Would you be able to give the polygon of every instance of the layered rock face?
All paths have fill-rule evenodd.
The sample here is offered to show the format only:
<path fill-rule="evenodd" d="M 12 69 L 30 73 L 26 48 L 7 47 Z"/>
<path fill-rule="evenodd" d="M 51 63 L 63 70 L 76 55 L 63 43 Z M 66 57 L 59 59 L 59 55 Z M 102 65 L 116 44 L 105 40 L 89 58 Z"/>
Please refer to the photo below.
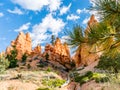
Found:
<path fill-rule="evenodd" d="M 12 46 L 15 46 L 16 51 L 17 49 L 18 55 L 17 53 L 17 58 L 19 61 L 22 57 L 22 56 L 24 53 L 29 54 L 31 53 L 32 49 L 31 41 L 32 41 L 29 33 L 25 34 L 22 32 L 20 32 L 17 38 L 15 38 L 17 39 L 11 42 L 11 46 L 9 46 L 6 50 L 6 54 L 10 54 L 10 51 L 14 49 L 13 48 Z"/>
<path fill-rule="evenodd" d="M 70 69 L 71 68 L 70 63 L 71 62 L 70 59 L 71 61 L 70 55 L 70 51 L 67 45 L 68 44 L 62 44 L 59 38 L 57 38 L 53 46 L 49 44 L 48 43 L 45 47 L 45 53 L 44 51 L 43 55 L 45 58 L 47 53 L 48 55 L 48 59 L 52 61 L 55 61 L 60 63 L 66 67 Z"/>
<path fill-rule="evenodd" d="M 98 54 L 94 53 L 90 53 L 91 46 L 86 43 L 83 43 L 81 46 L 80 50 L 77 51 L 73 57 L 74 62 L 75 60 L 76 66 L 77 67 L 78 67 L 82 65 L 88 65 L 92 63 L 97 60 L 98 60 L 99 56 Z M 85 31 L 85 36 L 87 40 L 87 33 L 91 32 L 90 31 L 90 29 L 88 28 L 92 27 L 92 26 L 97 24 L 98 23 L 97 20 L 96 20 L 94 15 L 93 14 L 88 22 L 88 25 Z"/>

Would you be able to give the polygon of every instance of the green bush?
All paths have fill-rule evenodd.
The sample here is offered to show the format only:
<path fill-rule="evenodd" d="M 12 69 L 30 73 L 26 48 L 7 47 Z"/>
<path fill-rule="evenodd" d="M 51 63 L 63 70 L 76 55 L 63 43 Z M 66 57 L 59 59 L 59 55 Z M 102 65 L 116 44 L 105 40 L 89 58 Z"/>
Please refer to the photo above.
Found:
<path fill-rule="evenodd" d="M 49 66 L 47 69 L 47 72 L 51 72 L 52 70 Z"/>
<path fill-rule="evenodd" d="M 90 79 L 87 77 L 85 77 L 81 79 L 80 83 L 81 85 L 89 81 Z"/>
<path fill-rule="evenodd" d="M 93 75 L 94 74 L 90 71 L 86 72 L 85 74 L 81 76 L 78 74 L 76 74 L 75 79 L 74 77 L 75 82 L 79 82 L 81 85 L 86 82 L 90 80 L 91 80 L 91 79 Z"/>
<path fill-rule="evenodd" d="M 43 79 L 42 82 L 43 85 L 48 86 L 51 88 L 60 87 L 64 82 L 65 84 L 65 80 L 55 79 Z"/>
<path fill-rule="evenodd" d="M 95 67 L 100 69 L 103 70 L 109 70 L 107 71 L 111 72 L 115 73 L 113 72 L 117 73 L 118 73 L 118 72 L 120 69 L 120 54 L 117 54 L 119 55 L 115 55 L 117 56 L 113 58 L 108 56 L 102 56 L 101 55 L 100 60 L 97 66 Z"/>
<path fill-rule="evenodd" d="M 90 79 L 93 75 L 93 72 L 91 71 L 89 71 L 84 75 Z"/>
<path fill-rule="evenodd" d="M 45 58 L 47 60 L 49 60 L 49 55 L 50 54 L 46 53 Z"/>
<path fill-rule="evenodd" d="M 11 53 L 6 56 L 6 57 L 10 63 L 9 66 L 9 68 L 14 68 L 18 66 L 17 62 L 19 61 L 16 59 L 17 55 L 17 51 L 15 47 L 16 46 L 13 46 L 13 50 L 11 50 Z"/>
<path fill-rule="evenodd" d="M 27 53 L 23 54 L 22 58 L 22 62 L 25 62 L 27 58 L 27 54 L 25 54 Z"/>
<path fill-rule="evenodd" d="M 81 85 L 91 80 L 95 80 L 97 82 L 105 82 L 109 81 L 109 79 L 105 74 L 95 73 L 94 73 L 90 71 L 86 72 L 84 75 L 80 76 L 79 74 L 75 74 L 74 80 L 75 82 L 79 82 L 80 84 Z"/>
<path fill-rule="evenodd" d="M 109 78 L 107 77 L 102 77 L 100 78 L 96 78 L 95 80 L 97 83 L 102 82 L 103 83 L 104 82 L 108 82 L 109 80 Z"/>
<path fill-rule="evenodd" d="M 9 59 L 7 59 L 3 56 L 1 57 L 0 58 L 0 73 L 2 73 L 9 67 L 9 63 L 11 63 L 7 60 Z"/>

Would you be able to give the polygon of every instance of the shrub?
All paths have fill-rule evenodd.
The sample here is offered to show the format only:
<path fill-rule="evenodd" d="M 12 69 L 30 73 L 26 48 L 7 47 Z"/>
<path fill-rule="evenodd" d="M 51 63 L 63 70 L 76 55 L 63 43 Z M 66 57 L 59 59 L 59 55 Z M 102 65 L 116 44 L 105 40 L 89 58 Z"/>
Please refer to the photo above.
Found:
<path fill-rule="evenodd" d="M 9 59 L 7 59 L 3 56 L 1 57 L 0 58 L 0 73 L 2 73 L 9 67 L 9 63 L 11 63 L 7 60 Z"/>
<path fill-rule="evenodd" d="M 48 65 L 48 63 L 43 60 L 42 61 L 42 57 L 39 62 L 38 67 L 42 67 L 40 68 L 45 67 L 49 66 Z"/>
<path fill-rule="evenodd" d="M 106 56 L 104 55 L 100 57 L 100 60 L 97 66 L 95 67 L 100 69 L 102 70 L 105 70 L 110 73 L 114 73 L 115 77 L 118 78 L 118 74 L 120 69 L 120 53 L 118 54 L 114 57 L 115 58 L 108 56 Z"/>
<path fill-rule="evenodd" d="M 79 82 L 80 84 L 81 85 L 91 80 L 95 80 L 97 82 L 105 82 L 109 81 L 109 79 L 105 74 L 95 73 L 94 73 L 90 71 L 86 72 L 84 75 L 80 76 L 79 74 L 75 74 L 74 80 L 76 81 L 74 82 Z"/>
<path fill-rule="evenodd" d="M 119 55 L 115 55 L 117 56 L 113 58 L 108 56 L 102 56 L 101 55 L 100 60 L 97 66 L 95 67 L 103 70 L 107 70 L 111 72 L 111 71 L 117 73 L 118 73 L 118 72 L 120 69 L 120 54 L 117 54 Z"/>
<path fill-rule="evenodd" d="M 93 75 L 93 72 L 92 71 L 88 71 L 85 75 L 86 76 L 90 79 Z"/>
<path fill-rule="evenodd" d="M 102 77 L 100 78 L 96 78 L 95 80 L 97 83 L 102 82 L 108 82 L 109 80 L 109 78 L 107 77 Z"/>
<path fill-rule="evenodd" d="M 47 60 L 49 60 L 49 55 L 50 54 L 46 53 L 45 58 Z"/>
<path fill-rule="evenodd" d="M 25 54 L 27 53 L 23 54 L 22 58 L 22 62 L 25 62 L 27 58 L 27 54 Z"/>
<path fill-rule="evenodd" d="M 76 66 L 74 61 L 71 61 L 70 63 L 71 67 L 75 67 Z"/>
<path fill-rule="evenodd" d="M 6 57 L 10 63 L 9 66 L 9 68 L 14 68 L 18 66 L 17 62 L 19 61 L 16 59 L 17 54 L 17 50 L 16 50 L 15 46 L 13 46 L 13 50 L 11 50 L 11 53 L 6 56 Z"/>
<path fill-rule="evenodd" d="M 51 72 L 52 70 L 49 66 L 47 69 L 47 72 Z"/>
<path fill-rule="evenodd" d="M 60 87 L 64 82 L 65 84 L 65 80 L 57 79 L 43 79 L 42 82 L 43 85 L 48 86 L 51 88 Z"/>

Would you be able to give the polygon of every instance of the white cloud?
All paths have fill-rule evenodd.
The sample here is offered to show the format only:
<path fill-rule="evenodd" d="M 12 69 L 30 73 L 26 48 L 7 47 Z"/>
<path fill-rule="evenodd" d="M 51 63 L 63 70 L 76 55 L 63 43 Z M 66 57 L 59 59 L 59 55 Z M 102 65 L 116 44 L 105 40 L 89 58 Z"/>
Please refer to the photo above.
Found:
<path fill-rule="evenodd" d="M 96 20 L 99 21 L 100 21 L 100 17 L 97 13 L 97 11 L 89 10 L 85 8 L 83 9 L 77 9 L 76 13 L 77 11 L 77 14 L 83 13 L 87 13 L 91 15 L 95 15 Z M 90 18 L 86 18 L 83 22 L 83 24 L 86 24 L 88 19 Z M 95 0 L 91 0 L 89 1 L 93 1 Z"/>
<path fill-rule="evenodd" d="M 6 10 L 10 13 L 21 15 L 24 13 L 19 9 L 18 9 L 16 6 L 14 10 L 7 9 L 9 10 Z"/>
<path fill-rule="evenodd" d="M 85 24 L 86 25 L 90 19 L 90 16 L 89 18 L 85 18 L 82 23 L 83 24 Z"/>
<path fill-rule="evenodd" d="M 28 30 L 30 26 L 30 25 L 29 21 L 28 23 L 24 24 L 20 27 L 19 28 L 14 30 L 14 31 L 19 32 L 26 30 Z"/>
<path fill-rule="evenodd" d="M 92 10 L 90 11 L 89 12 L 90 15 L 94 14 L 97 21 L 100 21 L 100 16 L 97 12 L 97 11 Z M 96 0 L 89 0 L 89 1 L 92 5 L 94 8 Z"/>
<path fill-rule="evenodd" d="M 23 8 L 28 10 L 39 11 L 45 6 L 47 6 L 51 12 L 53 11 L 57 11 L 55 10 L 59 9 L 61 2 L 61 0 L 33 0 L 35 1 L 31 0 L 12 0 L 12 2 L 19 5 Z"/>
<path fill-rule="evenodd" d="M 61 0 L 47 0 L 49 1 L 49 5 L 48 6 L 50 10 L 50 12 L 55 11 L 59 9 L 61 4 Z M 44 0 L 43 1 L 44 3 Z"/>
<path fill-rule="evenodd" d="M 89 13 L 89 10 L 85 8 L 84 9 L 83 8 L 81 12 L 84 13 Z"/>
<path fill-rule="evenodd" d="M 74 20 L 74 21 L 80 18 L 79 16 L 72 14 L 67 16 L 67 20 Z"/>
<path fill-rule="evenodd" d="M 69 39 L 71 38 L 68 36 L 62 36 L 61 39 L 62 44 L 63 43 L 67 42 L 68 38 Z"/>
<path fill-rule="evenodd" d="M 57 36 L 59 32 L 62 32 L 60 31 L 64 28 L 65 24 L 62 20 L 58 18 L 59 19 L 52 18 L 54 17 L 50 14 L 48 14 L 44 19 L 43 17 L 42 22 L 33 26 L 33 29 L 31 33 L 31 36 L 33 40 L 33 47 L 37 45 L 39 43 L 44 43 L 48 41 L 49 42 L 50 37 L 51 39 L 51 34 L 46 33 L 48 32 L 48 31 L 52 33 L 52 34 Z"/>
<path fill-rule="evenodd" d="M 91 6 L 95 6 L 95 3 L 93 3 L 97 0 L 89 0 L 89 2 L 93 5 Z"/>
<path fill-rule="evenodd" d="M 0 17 L 3 17 L 4 15 L 1 11 L 0 13 Z"/>
<path fill-rule="evenodd" d="M 79 14 L 83 11 L 79 9 L 77 9 L 76 13 L 77 11 L 77 14 Z"/>
<path fill-rule="evenodd" d="M 67 10 L 68 12 L 71 6 L 71 2 L 68 6 L 63 6 L 60 11 L 60 15 L 62 15 L 66 13 L 67 13 Z"/>

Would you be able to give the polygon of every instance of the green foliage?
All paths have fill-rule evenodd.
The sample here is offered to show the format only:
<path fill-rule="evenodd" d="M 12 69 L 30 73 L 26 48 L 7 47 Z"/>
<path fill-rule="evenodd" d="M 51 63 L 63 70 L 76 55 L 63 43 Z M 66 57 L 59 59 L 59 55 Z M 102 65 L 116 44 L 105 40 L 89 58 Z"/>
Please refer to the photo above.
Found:
<path fill-rule="evenodd" d="M 109 80 L 109 78 L 107 77 L 100 77 L 102 78 L 97 78 L 94 80 L 98 83 L 99 83 L 102 82 L 100 83 L 104 82 L 108 82 Z"/>
<path fill-rule="evenodd" d="M 0 59 L 0 73 L 2 73 L 9 67 L 9 63 L 11 63 L 7 60 L 9 59 L 7 59 L 3 56 L 1 56 Z"/>
<path fill-rule="evenodd" d="M 118 72 L 120 69 L 120 54 L 117 55 L 113 58 L 112 58 L 108 56 L 102 56 L 101 55 L 100 60 L 97 66 L 95 67 L 103 70 L 109 70 L 107 71 L 118 73 Z"/>
<path fill-rule="evenodd" d="M 80 76 L 79 74 L 76 74 L 74 80 L 76 81 L 74 82 L 79 82 L 80 84 L 81 85 L 91 80 L 95 80 L 97 82 L 105 82 L 109 81 L 109 79 L 106 75 L 98 73 L 94 73 L 90 71 L 86 72 L 84 75 Z"/>
<path fill-rule="evenodd" d="M 49 66 L 46 71 L 49 72 L 53 71 L 52 70 Z"/>
<path fill-rule="evenodd" d="M 93 7 L 92 5 L 92 10 L 97 12 L 98 15 L 101 16 L 102 21 L 99 24 L 90 26 L 89 25 L 90 31 L 88 34 L 88 41 L 91 45 L 92 43 L 93 49 L 90 51 L 95 52 L 93 51 L 98 52 L 104 51 L 103 52 L 103 53 L 112 57 L 115 57 L 116 54 L 118 54 L 120 47 L 120 1 L 118 0 L 95 0 L 94 3 Z"/>
<path fill-rule="evenodd" d="M 14 68 L 18 66 L 17 62 L 19 61 L 16 59 L 17 54 L 17 50 L 16 50 L 15 46 L 13 46 L 13 50 L 10 51 L 12 52 L 5 57 L 9 60 L 7 61 L 10 61 L 9 68 Z"/>
<path fill-rule="evenodd" d="M 93 75 L 94 74 L 90 71 L 88 71 L 88 72 L 81 76 L 78 75 L 80 74 L 76 74 L 75 79 L 74 77 L 75 82 L 79 82 L 80 84 L 81 85 L 89 81 Z"/>
<path fill-rule="evenodd" d="M 36 90 L 50 90 L 52 89 L 46 88 L 39 88 Z"/>
<path fill-rule="evenodd" d="M 64 82 L 65 84 L 65 80 L 57 79 L 43 79 L 42 82 L 43 85 L 48 86 L 51 88 L 60 87 Z"/>
<path fill-rule="evenodd" d="M 91 10 L 97 11 L 97 14 L 102 18 L 100 19 L 105 20 L 111 24 L 109 25 L 115 26 L 118 31 L 118 28 L 120 32 L 120 1 L 118 0 L 94 0 L 94 4 L 91 8 L 93 9 Z"/>
<path fill-rule="evenodd" d="M 23 54 L 22 58 L 22 62 L 25 62 L 27 58 L 27 54 L 25 54 L 27 53 Z"/>
<path fill-rule="evenodd" d="M 54 45 L 55 39 L 55 35 L 52 35 L 51 38 L 52 40 L 51 41 L 52 45 Z"/>
<path fill-rule="evenodd" d="M 46 60 L 49 60 L 49 54 L 47 52 L 45 56 Z"/>
<path fill-rule="evenodd" d="M 92 45 L 90 52 L 93 53 L 102 52 L 103 50 L 103 53 L 109 56 L 113 57 L 117 54 L 118 54 L 120 47 L 120 40 L 119 36 L 120 38 L 120 33 L 118 33 L 114 26 L 112 26 L 108 24 L 106 23 L 108 22 L 101 22 L 97 25 L 90 26 L 90 32 L 88 34 L 88 43 Z"/>
<path fill-rule="evenodd" d="M 42 64 L 40 64 L 37 66 L 43 68 L 45 66 Z"/>
<path fill-rule="evenodd" d="M 73 48 L 76 47 L 80 46 L 81 43 L 85 43 L 85 40 L 83 32 L 83 28 L 81 26 L 77 25 L 73 28 L 73 31 L 68 31 L 64 32 L 70 37 L 67 39 L 67 44 L 72 46 Z"/>
<path fill-rule="evenodd" d="M 75 67 L 76 66 L 74 61 L 71 61 L 70 63 L 71 67 Z"/>

